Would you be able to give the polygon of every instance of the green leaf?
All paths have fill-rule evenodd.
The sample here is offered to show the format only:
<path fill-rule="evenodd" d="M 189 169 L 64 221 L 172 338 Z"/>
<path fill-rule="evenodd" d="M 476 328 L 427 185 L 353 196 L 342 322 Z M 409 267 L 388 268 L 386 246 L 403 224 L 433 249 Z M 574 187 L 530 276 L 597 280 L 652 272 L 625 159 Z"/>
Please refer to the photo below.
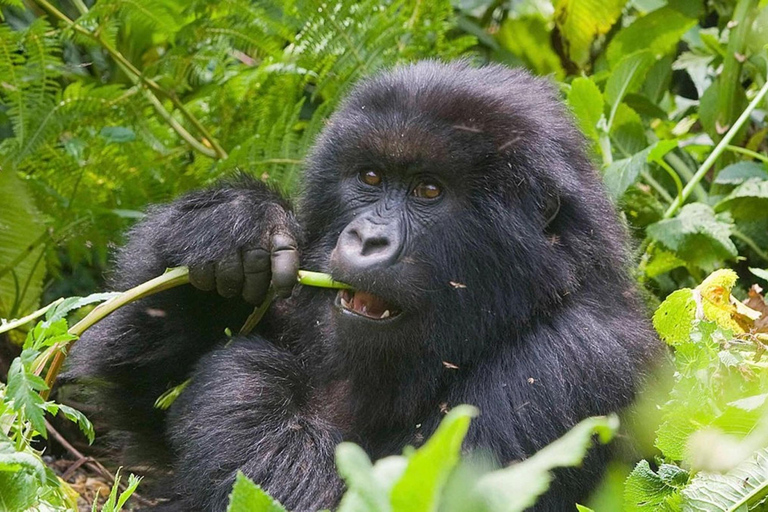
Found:
<path fill-rule="evenodd" d="M 648 145 L 648 141 L 643 124 L 642 120 L 638 114 L 630 107 L 624 103 L 620 103 L 618 107 L 611 127 L 610 134 L 614 149 L 624 156 L 631 157 L 644 150 Z"/>
<path fill-rule="evenodd" d="M 701 203 L 692 203 L 684 206 L 676 217 L 663 220 L 647 227 L 647 235 L 674 252 L 682 259 L 697 266 L 708 270 L 713 269 L 724 261 L 735 258 L 738 254 L 737 248 L 730 239 L 732 224 L 720 216 L 716 216 L 711 207 Z"/>
<path fill-rule="evenodd" d="M 597 36 L 607 33 L 618 19 L 627 0 L 556 0 L 555 5 L 555 20 L 564 39 L 569 58 L 575 63 L 582 67 L 589 61 L 592 43 Z"/>
<path fill-rule="evenodd" d="M 632 184 L 636 182 L 642 171 L 647 168 L 647 159 L 650 149 L 648 148 L 630 157 L 615 161 L 605 168 L 603 172 L 604 183 L 611 197 L 616 200 L 621 197 L 624 193 Z"/>
<path fill-rule="evenodd" d="M 58 408 L 65 416 L 69 420 L 77 424 L 82 433 L 83 433 L 86 437 L 91 445 L 95 438 L 94 427 L 90 421 L 82 412 L 63 404 L 57 404 Z"/>
<path fill-rule="evenodd" d="M 691 512 L 704 510 L 714 512 L 740 512 L 748 510 L 748 506 L 759 503 L 768 496 L 768 448 L 759 450 L 751 457 L 724 475 L 713 473 L 701 472 L 696 475 L 689 486 L 682 490 L 684 512 Z"/>
<path fill-rule="evenodd" d="M 362 448 L 352 443 L 340 443 L 336 450 L 336 459 L 338 471 L 345 481 L 348 489 L 343 498 L 339 508 L 339 512 L 354 512 L 358 510 L 363 510 L 371 512 L 388 512 L 392 510 L 387 490 L 375 477 L 372 464 L 368 456 Z"/>
<path fill-rule="evenodd" d="M 8 380 L 5 401 L 13 401 L 13 408 L 32 424 L 33 428 L 43 436 L 47 436 L 44 417 L 44 402 L 38 392 L 48 388 L 43 379 L 28 371 L 24 366 L 20 358 L 15 358 L 12 363 L 8 373 Z"/>
<path fill-rule="evenodd" d="M 768 269 L 764 269 L 754 268 L 750 267 L 749 270 L 756 276 L 767 281 L 768 281 Z"/>
<path fill-rule="evenodd" d="M 613 70 L 608 79 L 605 90 L 605 96 L 606 102 L 610 109 L 611 113 L 609 117 L 609 127 L 613 120 L 619 104 L 628 93 L 637 92 L 643 84 L 645 80 L 645 76 L 647 72 L 655 62 L 654 56 L 651 52 L 646 50 L 629 55 L 623 58 Z"/>
<path fill-rule="evenodd" d="M 245 476 L 242 472 L 238 472 L 235 481 L 227 510 L 227 512 L 288 512 L 285 508 L 257 485 Z"/>
<path fill-rule="evenodd" d="M 688 473 L 677 466 L 669 464 L 662 464 L 657 473 L 652 470 L 646 460 L 642 460 L 637 465 L 626 481 L 624 493 L 624 503 L 626 512 L 640 512 L 644 511 L 655 512 L 679 510 L 680 495 L 679 491 L 687 483 Z"/>
<path fill-rule="evenodd" d="M 0 512 L 14 512 L 25 511 L 29 509 L 37 503 L 37 495 L 41 484 L 34 476 L 27 472 L 21 471 L 15 472 L 0 472 Z"/>
<path fill-rule="evenodd" d="M 556 468 L 576 466 L 580 464 L 592 444 L 593 435 L 597 435 L 601 443 L 606 443 L 610 441 L 618 428 L 618 417 L 613 416 L 589 418 L 579 423 L 563 436 L 524 461 L 481 477 L 475 490 L 478 499 L 484 503 L 488 511 L 522 511 L 534 505 L 538 497 L 548 489 L 553 477 L 551 471 Z"/>
<path fill-rule="evenodd" d="M 394 486 L 391 492 L 391 501 L 393 509 L 399 512 L 418 512 L 436 510 L 440 494 L 451 471 L 459 461 L 462 442 L 468 430 L 471 418 L 478 414 L 477 408 L 466 405 L 461 405 L 454 408 L 444 417 L 436 431 L 423 446 L 416 451 L 409 459 L 408 464 L 401 478 Z"/>
<path fill-rule="evenodd" d="M 715 210 L 719 212 L 729 210 L 735 219 L 740 220 L 742 219 L 751 220 L 768 217 L 768 180 L 763 180 L 756 178 L 752 178 L 741 184 L 735 189 L 725 198 L 715 205 Z"/>
<path fill-rule="evenodd" d="M 659 335 L 667 344 L 673 346 L 689 342 L 692 328 L 696 317 L 696 310 L 697 306 L 691 289 L 686 288 L 674 292 L 668 296 L 655 312 L 653 318 L 653 324 Z"/>
<path fill-rule="evenodd" d="M 598 141 L 599 137 L 597 125 L 603 114 L 604 103 L 602 94 L 596 84 L 588 78 L 584 77 L 578 77 L 573 80 L 567 99 L 569 105 L 575 116 L 580 127 L 585 134 L 594 141 Z"/>
<path fill-rule="evenodd" d="M 103 138 L 110 142 L 121 143 L 134 141 L 136 138 L 135 132 L 131 128 L 116 126 L 106 126 L 101 129 L 100 134 Z"/>
<path fill-rule="evenodd" d="M 743 161 L 728 166 L 722 169 L 718 174 L 714 182 L 721 185 L 738 185 L 753 178 L 758 178 L 764 180 L 768 180 L 768 172 L 763 164 L 747 161 Z"/>
<path fill-rule="evenodd" d="M 610 67 L 614 66 L 625 56 L 641 50 L 650 50 L 654 56 L 659 57 L 666 55 L 674 50 L 683 34 L 695 25 L 697 20 L 688 17 L 669 7 L 663 7 L 637 19 L 631 24 L 619 31 L 608 46 L 606 54 Z"/>
<path fill-rule="evenodd" d="M 98 302 L 104 302 L 120 295 L 120 292 L 104 292 L 91 294 L 85 297 L 69 297 L 65 299 L 60 303 L 46 312 L 46 323 L 50 324 L 65 318 L 70 311 L 81 308 L 81 307 Z"/>
<path fill-rule="evenodd" d="M 42 284 L 46 266 L 38 261 L 43 250 L 42 243 L 30 250 L 30 245 L 40 238 L 45 229 L 42 219 L 24 183 L 10 169 L 0 169 L 0 270 L 12 264 L 10 271 L 0 276 L 0 317 L 23 316 L 22 314 L 35 309 L 42 291 Z M 28 280 L 29 284 L 22 300 L 23 286 Z M 18 300 L 22 301 L 14 311 L 14 306 Z"/>

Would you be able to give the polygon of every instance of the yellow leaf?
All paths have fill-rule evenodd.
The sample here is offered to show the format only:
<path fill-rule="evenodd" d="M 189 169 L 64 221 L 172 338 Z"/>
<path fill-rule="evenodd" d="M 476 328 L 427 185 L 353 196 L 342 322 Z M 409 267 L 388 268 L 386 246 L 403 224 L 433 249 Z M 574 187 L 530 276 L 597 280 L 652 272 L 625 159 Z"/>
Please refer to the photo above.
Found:
<path fill-rule="evenodd" d="M 701 308 L 705 317 L 709 320 L 715 322 L 720 326 L 731 330 L 735 333 L 745 333 L 756 319 L 762 315 L 735 299 L 730 293 L 738 277 L 735 271 L 728 269 L 721 269 L 714 272 L 703 281 L 696 289 L 701 298 Z"/>

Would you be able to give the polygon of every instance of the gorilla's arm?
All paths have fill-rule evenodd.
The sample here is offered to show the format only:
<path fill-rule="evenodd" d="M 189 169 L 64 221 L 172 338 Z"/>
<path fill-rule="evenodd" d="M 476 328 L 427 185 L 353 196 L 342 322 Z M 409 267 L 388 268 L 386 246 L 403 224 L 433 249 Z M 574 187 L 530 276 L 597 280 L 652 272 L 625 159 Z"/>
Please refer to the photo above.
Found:
<path fill-rule="evenodd" d="M 343 487 L 335 469 L 334 460 L 335 447 L 343 439 L 340 431 L 324 414 L 324 403 L 316 398 L 300 361 L 293 355 L 256 336 L 239 340 L 204 357 L 198 365 L 191 384 L 172 407 L 169 419 L 169 434 L 176 457 L 176 477 L 181 495 L 185 497 L 190 508 L 215 511 L 225 510 L 237 470 L 241 470 L 291 510 L 299 511 L 314 510 L 333 506 L 341 496 Z"/>
<path fill-rule="evenodd" d="M 192 286 L 182 286 L 141 300 L 122 308 L 89 330 L 75 345 L 66 378 L 94 378 L 102 383 L 103 404 L 114 426 L 139 433 L 143 441 L 152 440 L 161 445 L 162 428 L 158 424 L 163 415 L 152 406 L 157 397 L 170 387 L 185 380 L 192 365 L 225 337 L 224 330 L 227 326 L 236 333 L 253 307 L 243 297 L 256 301 L 265 294 L 271 278 L 269 246 L 276 235 L 286 237 L 298 231 L 287 205 L 279 196 L 259 182 L 242 178 L 236 182 L 188 195 L 168 205 L 152 208 L 145 219 L 129 233 L 127 245 L 118 253 L 113 284 L 114 289 L 124 290 L 161 274 L 170 266 L 190 265 L 192 282 L 202 288 L 216 288 L 219 293 L 201 291 Z"/>

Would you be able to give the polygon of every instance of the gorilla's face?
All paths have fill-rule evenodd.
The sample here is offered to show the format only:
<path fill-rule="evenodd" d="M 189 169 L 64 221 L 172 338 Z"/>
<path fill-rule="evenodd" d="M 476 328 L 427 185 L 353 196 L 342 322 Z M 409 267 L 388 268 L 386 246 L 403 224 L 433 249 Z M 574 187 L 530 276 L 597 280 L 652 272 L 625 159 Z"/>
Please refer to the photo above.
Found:
<path fill-rule="evenodd" d="M 599 180 L 582 152 L 583 141 L 562 110 L 554 92 L 544 81 L 501 68 L 463 69 L 459 79 L 445 66 L 423 63 L 377 77 L 357 87 L 326 127 L 309 159 L 300 211 L 308 238 L 302 264 L 330 272 L 335 279 L 351 284 L 356 291 L 342 291 L 328 301 L 332 336 L 411 350 L 417 345 L 439 350 L 449 346 L 461 357 L 494 335 L 526 322 L 539 308 L 548 310 L 579 285 L 582 269 L 593 264 L 592 248 L 602 253 L 613 244 L 612 226 L 602 227 L 598 215 L 613 213 L 600 192 L 592 201 L 605 210 L 583 208 L 583 195 L 599 190 Z"/>

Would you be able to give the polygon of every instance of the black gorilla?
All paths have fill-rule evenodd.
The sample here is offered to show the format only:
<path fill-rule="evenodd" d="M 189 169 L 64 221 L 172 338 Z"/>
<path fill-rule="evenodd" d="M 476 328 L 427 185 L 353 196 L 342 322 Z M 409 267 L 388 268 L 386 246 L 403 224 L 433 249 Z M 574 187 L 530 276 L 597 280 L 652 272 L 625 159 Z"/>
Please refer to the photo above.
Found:
<path fill-rule="evenodd" d="M 482 414 L 473 422 L 464 447 L 488 449 L 502 464 L 528 456 L 559 436 L 584 417 L 616 411 L 630 401 L 656 345 L 628 271 L 625 234 L 585 152 L 585 144 L 550 84 L 517 69 L 422 62 L 376 76 L 357 87 L 330 121 L 308 159 L 304 188 L 295 215 L 286 200 L 259 182 L 243 177 L 150 210 L 148 217 L 131 231 L 128 244 L 119 254 L 114 286 L 122 290 L 161 274 L 167 267 L 190 265 L 195 286 L 179 287 L 123 308 L 88 332 L 75 348 L 70 375 L 101 380 L 115 427 L 134 432 L 142 444 L 169 455 L 184 509 L 223 510 L 237 470 L 243 471 L 291 509 L 310 510 L 335 506 L 344 488 L 334 469 L 334 447 L 344 439 L 361 444 L 374 460 L 420 443 L 431 434 L 448 407 L 464 403 L 477 405 Z M 599 452 L 584 471 L 562 474 L 537 510 L 569 510 L 594 485 L 606 458 Z M 253 334 L 226 342 L 225 326 L 236 332 L 256 302 L 262 301 L 271 281 L 280 297 Z M 299 261 L 302 268 L 327 272 L 359 291 L 350 292 L 294 286 Z M 152 408 L 158 395 L 191 376 L 193 381 L 167 414 Z"/>

